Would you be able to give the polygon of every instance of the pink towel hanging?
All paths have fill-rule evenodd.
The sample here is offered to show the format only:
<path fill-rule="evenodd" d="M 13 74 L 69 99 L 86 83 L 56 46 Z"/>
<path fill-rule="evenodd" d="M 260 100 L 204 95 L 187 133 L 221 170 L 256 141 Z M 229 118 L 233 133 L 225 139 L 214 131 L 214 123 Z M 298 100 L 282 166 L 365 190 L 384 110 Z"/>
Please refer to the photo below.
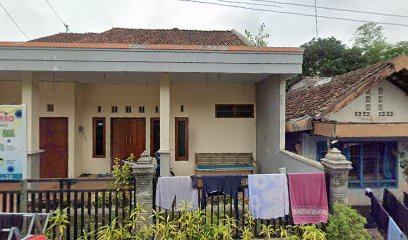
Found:
<path fill-rule="evenodd" d="M 288 174 L 289 182 L 290 201 L 293 220 L 295 224 L 301 224 L 318 223 L 322 222 L 326 223 L 328 219 L 328 207 L 325 177 L 324 173 L 294 173 Z"/>

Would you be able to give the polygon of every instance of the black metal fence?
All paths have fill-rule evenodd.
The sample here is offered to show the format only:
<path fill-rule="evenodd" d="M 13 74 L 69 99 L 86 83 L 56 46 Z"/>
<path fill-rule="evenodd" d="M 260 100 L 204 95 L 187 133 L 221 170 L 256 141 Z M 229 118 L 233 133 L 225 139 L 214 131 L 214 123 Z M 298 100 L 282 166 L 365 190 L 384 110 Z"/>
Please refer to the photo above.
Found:
<path fill-rule="evenodd" d="M 37 213 L 53 211 L 57 209 L 66 209 L 70 223 L 66 230 L 66 239 L 78 239 L 86 233 L 90 233 L 95 234 L 100 227 L 111 222 L 116 217 L 120 223 L 124 218 L 136 205 L 136 181 L 132 178 L 131 185 L 127 190 L 123 190 L 119 192 L 115 189 L 111 188 L 109 183 L 114 179 L 100 178 L 81 178 L 79 179 L 50 179 L 28 180 L 27 184 L 31 186 L 24 192 L 21 187 L 22 182 L 18 181 L 12 182 L 0 182 L 1 186 L 0 191 L 0 212 L 22 212 L 21 207 L 25 201 L 27 212 Z M 237 230 L 235 235 L 238 236 L 243 229 L 249 212 L 249 206 L 247 176 L 244 176 L 242 185 L 240 186 L 238 198 L 238 218 L 237 220 L 233 200 L 227 195 L 219 194 L 208 197 L 205 209 L 206 219 L 211 224 L 216 223 L 227 216 L 236 219 Z M 255 235 L 259 236 L 262 225 L 272 225 L 276 228 L 293 224 L 291 215 L 277 219 L 261 220 L 254 220 L 254 225 Z M 169 210 L 165 210 L 161 209 L 155 205 L 155 198 L 157 178 L 153 178 L 153 204 L 152 208 L 157 211 L 163 211 L 164 217 L 172 220 L 180 217 L 180 212 L 176 210 L 175 205 Z M 202 186 L 201 179 L 198 177 L 198 192 L 199 206 L 201 209 L 201 190 Z M 53 237 L 55 234 L 55 229 L 50 233 Z"/>
<path fill-rule="evenodd" d="M 235 219 L 237 228 L 235 233 L 236 237 L 239 237 L 245 225 L 249 212 L 249 202 L 248 193 L 247 176 L 243 176 L 243 182 L 240 187 L 238 197 L 238 219 L 236 219 L 236 214 L 232 198 L 224 194 L 218 194 L 209 196 L 205 208 L 201 207 L 202 185 L 201 178 L 198 177 L 198 188 L 199 209 L 205 210 L 206 218 L 204 219 L 212 224 L 217 224 L 218 220 L 225 219 L 225 215 Z M 288 216 L 275 219 L 264 220 L 254 219 L 254 225 L 253 227 L 255 236 L 259 236 L 263 224 L 268 225 L 272 225 L 276 228 L 283 227 L 294 224 L 292 218 L 289 214 Z M 165 219 L 169 218 L 171 220 L 176 219 L 180 217 L 180 213 L 174 203 L 170 210 L 162 209 L 153 203 L 153 208 L 156 211 L 163 211 Z M 153 186 L 156 190 L 157 182 L 157 178 L 154 178 Z M 155 190 L 154 192 L 153 199 L 155 199 Z"/>
<path fill-rule="evenodd" d="M 136 204 L 136 183 L 133 179 L 131 185 L 128 189 L 119 191 L 110 187 L 109 184 L 113 179 L 99 178 L 90 179 L 84 178 L 82 179 L 50 179 L 28 180 L 27 184 L 32 186 L 24 191 L 22 183 L 18 181 L 10 182 L 0 182 L 1 186 L 0 191 L 1 212 L 21 212 L 22 206 L 26 208 L 28 212 L 34 213 L 49 212 L 59 209 L 65 209 L 70 223 L 67 225 L 66 234 L 66 239 L 78 239 L 85 233 L 96 233 L 100 227 L 116 218 L 120 221 L 131 211 Z M 51 236 L 55 236 L 55 229 L 52 229 Z"/>

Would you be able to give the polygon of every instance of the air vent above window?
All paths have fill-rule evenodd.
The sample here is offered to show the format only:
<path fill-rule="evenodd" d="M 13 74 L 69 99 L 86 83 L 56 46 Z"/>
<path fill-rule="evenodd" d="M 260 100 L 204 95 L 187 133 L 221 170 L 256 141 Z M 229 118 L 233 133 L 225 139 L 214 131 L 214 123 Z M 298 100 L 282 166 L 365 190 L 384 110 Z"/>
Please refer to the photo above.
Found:
<path fill-rule="evenodd" d="M 144 113 L 145 111 L 145 107 L 143 106 L 139 106 L 139 113 Z"/>
<path fill-rule="evenodd" d="M 54 105 L 52 104 L 47 104 L 47 112 L 54 112 Z"/>

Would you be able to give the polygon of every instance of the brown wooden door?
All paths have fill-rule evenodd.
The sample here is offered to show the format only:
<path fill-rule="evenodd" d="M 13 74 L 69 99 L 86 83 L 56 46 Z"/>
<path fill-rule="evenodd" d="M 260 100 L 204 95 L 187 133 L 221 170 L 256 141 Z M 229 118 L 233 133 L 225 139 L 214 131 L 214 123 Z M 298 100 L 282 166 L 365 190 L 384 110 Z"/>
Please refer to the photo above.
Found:
<path fill-rule="evenodd" d="M 111 128 L 111 151 L 112 159 L 113 159 L 117 158 L 122 159 L 126 158 L 129 154 L 128 149 L 128 143 L 129 121 L 126 119 L 118 119 L 114 118 L 116 119 L 112 119 Z"/>
<path fill-rule="evenodd" d="M 145 127 L 145 119 L 135 118 L 112 118 L 111 123 L 111 153 L 112 161 L 116 158 L 124 159 L 128 157 L 132 153 L 138 158 L 145 149 L 146 142 L 145 135 L 146 130 Z"/>
<path fill-rule="evenodd" d="M 40 149 L 44 150 L 44 152 L 40 154 L 40 178 L 68 178 L 68 118 L 40 118 Z"/>
<path fill-rule="evenodd" d="M 130 124 L 129 122 L 130 127 L 129 136 L 129 153 L 133 153 L 137 158 L 146 150 L 146 134 L 145 123 L 145 119 L 130 119 Z"/>

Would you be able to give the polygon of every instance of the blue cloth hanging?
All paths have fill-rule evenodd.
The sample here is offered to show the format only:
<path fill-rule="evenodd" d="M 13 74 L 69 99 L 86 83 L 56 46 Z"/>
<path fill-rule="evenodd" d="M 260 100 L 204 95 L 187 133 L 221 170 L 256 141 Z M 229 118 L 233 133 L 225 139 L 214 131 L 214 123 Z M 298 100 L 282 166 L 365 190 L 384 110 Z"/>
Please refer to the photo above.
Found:
<path fill-rule="evenodd" d="M 389 218 L 387 234 L 387 240 L 404 240 L 405 238 L 402 232 L 395 222 L 393 220 L 390 216 Z"/>

